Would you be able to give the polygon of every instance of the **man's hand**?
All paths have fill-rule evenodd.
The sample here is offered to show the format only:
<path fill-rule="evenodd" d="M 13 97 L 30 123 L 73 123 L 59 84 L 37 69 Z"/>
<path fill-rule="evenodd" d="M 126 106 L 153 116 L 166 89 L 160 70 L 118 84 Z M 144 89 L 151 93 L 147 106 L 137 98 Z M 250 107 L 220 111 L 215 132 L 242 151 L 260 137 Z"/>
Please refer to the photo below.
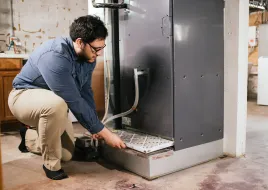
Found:
<path fill-rule="evenodd" d="M 98 140 L 96 139 L 100 140 L 104 138 L 102 137 L 101 136 L 97 134 L 93 134 L 92 137 L 93 139 Z"/>
<path fill-rule="evenodd" d="M 102 128 L 104 129 L 97 134 L 97 135 L 103 138 L 108 145 L 112 147 L 121 149 L 122 148 L 126 148 L 126 146 L 119 136 L 118 136 L 110 131 L 106 128 Z"/>

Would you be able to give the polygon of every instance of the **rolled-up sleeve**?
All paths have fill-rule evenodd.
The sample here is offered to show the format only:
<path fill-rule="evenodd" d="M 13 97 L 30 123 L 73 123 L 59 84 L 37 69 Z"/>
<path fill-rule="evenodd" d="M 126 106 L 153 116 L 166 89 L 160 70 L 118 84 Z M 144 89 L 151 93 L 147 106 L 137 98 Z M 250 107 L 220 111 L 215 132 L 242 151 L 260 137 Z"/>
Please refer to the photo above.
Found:
<path fill-rule="evenodd" d="M 38 68 L 49 88 L 56 94 L 65 100 L 69 108 L 82 126 L 86 128 L 90 132 L 93 134 L 100 132 L 104 127 L 100 121 L 96 113 L 95 108 L 95 104 L 91 102 L 87 102 L 81 95 L 78 89 L 72 76 L 72 65 L 70 61 L 65 57 L 59 53 L 51 51 L 46 53 L 39 59 L 38 64 Z"/>

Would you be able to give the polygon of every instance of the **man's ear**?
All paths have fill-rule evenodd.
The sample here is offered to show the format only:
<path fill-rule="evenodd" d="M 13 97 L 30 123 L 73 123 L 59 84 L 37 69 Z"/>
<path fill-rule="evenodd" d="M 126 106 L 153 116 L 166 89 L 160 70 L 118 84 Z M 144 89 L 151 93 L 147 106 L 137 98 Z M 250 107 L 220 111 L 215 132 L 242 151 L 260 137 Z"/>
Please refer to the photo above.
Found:
<path fill-rule="evenodd" d="M 75 41 L 75 42 L 82 51 L 85 47 L 85 45 L 82 39 L 81 38 L 77 38 Z"/>

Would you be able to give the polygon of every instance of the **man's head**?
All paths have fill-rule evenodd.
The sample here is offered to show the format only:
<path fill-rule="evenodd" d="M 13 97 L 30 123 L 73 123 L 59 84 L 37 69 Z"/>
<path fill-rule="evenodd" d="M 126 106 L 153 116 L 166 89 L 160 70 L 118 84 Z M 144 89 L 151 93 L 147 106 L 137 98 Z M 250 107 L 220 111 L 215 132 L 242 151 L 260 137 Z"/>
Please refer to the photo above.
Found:
<path fill-rule="evenodd" d="M 78 56 L 84 59 L 89 60 L 89 62 L 93 62 L 95 61 L 97 56 L 100 55 L 101 51 L 105 46 L 105 40 L 108 34 L 107 28 L 106 28 L 104 24 L 100 19 L 100 18 L 96 16 L 86 15 L 88 16 L 84 16 L 80 17 L 73 22 L 70 27 L 70 36 L 74 43 L 74 47 L 76 52 Z"/>

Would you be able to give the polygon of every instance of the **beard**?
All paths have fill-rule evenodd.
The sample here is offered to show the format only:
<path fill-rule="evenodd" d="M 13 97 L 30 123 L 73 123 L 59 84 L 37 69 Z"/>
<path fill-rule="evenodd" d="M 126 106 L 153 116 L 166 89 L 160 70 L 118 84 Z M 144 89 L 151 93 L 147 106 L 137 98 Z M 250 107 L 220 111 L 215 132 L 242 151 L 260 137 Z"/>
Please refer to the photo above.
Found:
<path fill-rule="evenodd" d="M 81 52 L 79 52 L 78 56 L 79 60 L 88 60 L 92 58 L 90 57 L 88 57 L 83 49 Z"/>
<path fill-rule="evenodd" d="M 96 56 L 88 56 L 85 51 L 86 50 L 81 50 L 83 51 L 79 52 L 78 56 L 79 60 L 81 60 L 86 61 L 91 63 L 96 61 Z"/>

